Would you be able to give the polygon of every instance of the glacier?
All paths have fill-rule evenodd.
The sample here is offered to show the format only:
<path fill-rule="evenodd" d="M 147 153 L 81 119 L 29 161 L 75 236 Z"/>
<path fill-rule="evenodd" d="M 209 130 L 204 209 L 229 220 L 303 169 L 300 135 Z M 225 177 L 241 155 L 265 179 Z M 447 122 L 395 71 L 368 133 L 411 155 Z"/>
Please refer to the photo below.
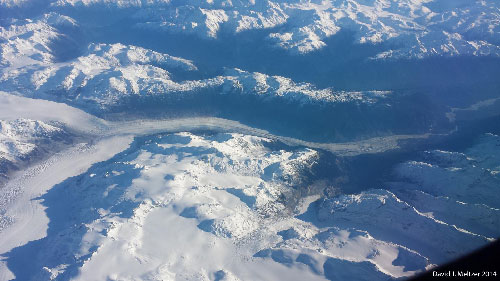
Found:
<path fill-rule="evenodd" d="M 217 0 L 195 1 L 155 0 L 0 0 L 0 280 L 405 280 L 467 254 L 498 239 L 500 235 L 500 98 L 498 94 L 500 69 L 500 4 L 494 0 Z"/>

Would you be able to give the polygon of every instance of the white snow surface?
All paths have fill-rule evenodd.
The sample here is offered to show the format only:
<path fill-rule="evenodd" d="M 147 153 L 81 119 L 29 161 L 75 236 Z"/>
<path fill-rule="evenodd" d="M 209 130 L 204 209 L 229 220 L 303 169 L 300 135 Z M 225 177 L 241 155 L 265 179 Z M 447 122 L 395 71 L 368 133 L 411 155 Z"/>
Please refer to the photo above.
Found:
<path fill-rule="evenodd" d="M 500 9 L 499 2 L 495 0 L 468 0 L 464 1 L 430 0 L 295 0 L 286 1 L 248 0 L 229 1 L 225 0 L 172 2 L 168 1 L 59 0 L 52 5 L 65 7 L 70 6 L 106 7 L 117 9 L 134 7 L 140 8 L 134 15 L 139 20 L 138 27 L 143 28 L 163 29 L 174 32 L 193 33 L 206 38 L 216 38 L 220 32 L 238 33 L 248 30 L 262 30 L 267 31 L 269 40 L 276 46 L 298 54 L 306 53 L 320 49 L 326 45 L 327 39 L 342 30 L 354 32 L 356 42 L 362 44 L 373 44 L 386 43 L 393 47 L 379 54 L 375 58 L 421 58 L 438 55 L 448 56 L 467 55 L 481 56 L 488 55 L 499 56 L 500 52 L 499 34 L 500 30 Z"/>
<path fill-rule="evenodd" d="M 273 151 L 265 146 L 267 139 L 248 135 L 223 133 L 201 136 L 186 132 L 148 137 L 135 148 L 129 149 L 110 160 L 94 166 L 81 176 L 68 180 L 44 195 L 43 202 L 53 226 L 60 224 L 55 233 L 49 227 L 46 238 L 42 239 L 44 253 L 33 257 L 35 281 L 53 278 L 65 278 L 76 264 L 83 263 L 74 280 L 131 280 L 148 278 L 152 280 L 210 280 L 218 275 L 231 276 L 240 280 L 273 280 L 285 277 L 289 280 L 323 280 L 330 270 L 332 262 L 338 260 L 370 268 L 365 277 L 374 274 L 382 278 L 407 276 L 428 266 L 427 259 L 414 252 L 396 244 L 375 239 L 368 234 L 349 229 L 327 228 L 320 229 L 311 223 L 294 217 L 295 206 L 289 205 L 296 193 L 300 192 L 296 176 L 311 167 L 317 157 L 317 152 L 310 149 L 283 150 Z M 410 265 L 405 259 L 400 266 L 391 263 L 402 255 L 415 256 Z M 51 207 L 58 209 L 56 217 L 52 217 Z M 336 245 L 337 240 L 344 242 L 342 249 Z M 60 255 L 61 251 L 70 251 L 69 255 Z M 68 237 L 61 241 L 61 235 Z"/>
<path fill-rule="evenodd" d="M 24 5 L 28 2 L 30 1 L 26 0 L 0 0 L 0 6 L 3 6 L 8 8 L 15 7 L 20 7 Z"/>
<path fill-rule="evenodd" d="M 61 100 L 85 109 L 92 108 L 99 110 L 118 105 L 129 97 L 146 96 L 160 97 L 177 100 L 187 96 L 198 95 L 215 91 L 222 94 L 239 95 L 255 95 L 263 99 L 274 98 L 301 103 L 372 103 L 382 99 L 391 92 L 387 91 L 367 91 L 355 92 L 335 91 L 331 88 L 319 89 L 308 83 L 297 83 L 288 78 L 280 76 L 272 76 L 256 72 L 250 72 L 235 68 L 226 70 L 223 75 L 200 80 L 181 80 L 175 79 L 177 72 L 194 72 L 198 69 L 192 61 L 135 46 L 119 44 L 90 44 L 80 56 L 63 62 L 56 62 L 51 45 L 62 36 L 56 28 L 63 24 L 77 25 L 71 18 L 54 13 L 49 13 L 34 20 L 16 21 L 7 28 L 0 27 L 0 37 L 5 40 L 0 42 L 0 63 L 4 66 L 0 71 L 0 85 L 3 91 L 16 92 L 24 96 Z"/>
<path fill-rule="evenodd" d="M 13 71 L 22 67 L 36 64 L 52 62 L 54 58 L 51 48 L 51 43 L 64 36 L 57 30 L 57 27 L 66 26 L 77 26 L 76 22 L 69 17 L 53 13 L 43 15 L 39 18 L 34 20 L 30 19 L 20 20 L 15 19 L 11 20 L 11 24 L 6 27 L 0 26 L 0 64 L 2 67 L 2 76 L 7 75 L 7 71 Z M 15 72 L 10 75 L 15 75 Z"/>
<path fill-rule="evenodd" d="M 418 187 L 418 189 L 435 196 L 444 196 L 449 197 L 454 200 L 469 204 L 484 204 L 488 207 L 497 209 L 500 208 L 500 196 L 499 192 L 500 184 L 500 156 L 498 148 L 500 144 L 500 137 L 492 134 L 486 134 L 481 138 L 477 144 L 473 146 L 463 153 L 440 151 L 432 151 L 428 152 L 428 159 L 424 161 L 412 161 L 401 164 L 395 169 L 398 176 L 409 181 Z M 402 188 L 411 188 L 412 184 L 407 186 Z"/>
<path fill-rule="evenodd" d="M 498 235 L 499 210 L 487 205 L 489 201 L 479 202 L 458 201 L 454 196 L 459 192 L 467 195 L 468 190 L 449 191 L 448 187 L 464 179 L 449 177 L 436 182 L 446 195 L 431 194 L 425 184 L 402 188 L 389 185 L 393 191 L 379 189 L 318 200 L 321 195 L 314 186 L 322 186 L 323 182 L 309 182 L 302 177 L 315 165 L 319 155 L 314 148 L 272 148 L 271 141 L 280 140 L 293 144 L 294 140 L 273 136 L 261 130 L 248 128 L 234 121 L 193 119 L 171 120 L 145 120 L 133 122 L 111 122 L 102 120 L 65 105 L 47 101 L 28 99 L 3 93 L 0 97 L 5 101 L 0 117 L 12 123 L 14 116 L 49 121 L 65 121 L 66 127 L 81 134 L 96 135 L 93 143 L 80 143 L 17 175 L 1 191 L 2 236 L 0 250 L 5 259 L 0 264 L 0 278 L 8 280 L 14 277 L 36 280 L 66 279 L 79 280 L 208 280 L 224 278 L 228 280 L 315 280 L 334 279 L 349 280 L 355 272 L 359 280 L 374 280 L 410 276 L 433 265 L 442 263 L 483 245 Z M 487 135 L 463 154 L 439 151 L 429 153 L 436 165 L 474 170 L 482 169 L 484 173 L 477 173 L 478 179 L 491 188 L 499 187 L 490 175 L 496 177 L 499 163 L 496 151 L 498 136 Z M 36 249 L 29 261 L 16 252 L 30 245 Z M 184 130 L 209 129 L 214 133 L 196 134 Z M 475 201 L 484 197 L 471 196 Z M 420 170 L 410 164 L 409 169 Z"/>
<path fill-rule="evenodd" d="M 5 159 L 12 162 L 28 158 L 32 152 L 36 149 L 36 142 L 43 140 L 47 141 L 54 137 L 54 136 L 63 132 L 61 128 L 36 120 L 22 119 L 23 118 L 12 121 L 0 120 L 0 159 Z"/>
<path fill-rule="evenodd" d="M 430 218 L 442 221 L 466 233 L 474 233 L 485 237 L 494 238 L 498 237 L 500 226 L 499 216 L 500 210 L 498 193 L 500 185 L 499 179 L 500 161 L 499 147 L 500 143 L 499 135 L 485 134 L 471 147 L 463 153 L 443 151 L 439 150 L 426 152 L 424 161 L 411 161 L 397 165 L 395 172 L 401 181 L 393 182 L 389 184 L 391 190 L 402 200 L 413 206 L 423 214 Z"/>
<path fill-rule="evenodd" d="M 0 189 L 7 182 L 11 174 L 32 164 L 41 158 L 49 156 L 71 142 L 68 132 L 63 128 L 61 123 L 54 122 L 46 123 L 40 120 L 36 120 L 24 118 L 10 119 L 8 115 L 4 120 L 0 113 Z"/>
<path fill-rule="evenodd" d="M 139 279 L 162 280 L 210 280 L 218 275 L 230 276 L 239 280 L 268 280 L 286 276 L 287 280 L 320 280 L 338 277 L 345 281 L 349 273 L 355 272 L 359 280 L 385 280 L 391 277 L 410 276 L 437 263 L 442 263 L 487 243 L 487 237 L 467 231 L 420 211 L 387 190 L 371 190 L 353 195 L 343 195 L 319 202 L 318 216 L 319 222 L 315 222 L 299 205 L 311 203 L 307 196 L 298 201 L 292 200 L 301 190 L 300 175 L 314 165 L 318 153 L 312 149 L 272 150 L 266 145 L 270 140 L 265 138 L 234 133 L 197 134 L 182 132 L 141 138 L 128 149 L 109 160 L 95 165 L 78 177 L 68 179 L 41 197 L 54 230 L 48 229 L 46 237 L 41 240 L 43 254 L 36 255 L 32 260 L 35 280 L 45 280 L 70 276 L 75 280 L 132 280 Z M 76 266 L 79 270 L 77 275 L 70 275 Z M 344 275 L 337 272 L 338 268 L 345 268 Z M 61 251 L 72 254 L 60 256 Z"/>
<path fill-rule="evenodd" d="M 153 280 L 352 280 L 383 280 L 410 276 L 478 248 L 500 235 L 500 136 L 487 133 L 463 153 L 437 150 L 425 152 L 421 159 L 400 164 L 395 168 L 396 179 L 381 188 L 323 198 L 324 181 L 308 181 L 307 175 L 317 163 L 322 149 L 341 157 L 383 152 L 398 148 L 400 139 L 428 138 L 431 134 L 387 136 L 346 143 L 320 143 L 274 135 L 264 130 L 221 118 L 201 117 L 158 120 L 106 121 L 79 110 L 105 109 L 136 97 L 158 97 L 175 99 L 212 92 L 223 95 L 253 95 L 265 101 L 329 104 L 342 103 L 375 103 L 386 98 L 390 91 L 341 92 L 285 78 L 230 67 L 219 76 L 195 80 L 181 80 L 182 74 L 198 72 L 196 64 L 189 60 L 131 45 L 94 43 L 74 51 L 76 55 L 60 61 L 55 45 L 74 40 L 61 30 L 78 30 L 79 24 L 70 17 L 53 12 L 31 19 L 3 19 L 0 34 L 0 164 L 28 162 L 34 165 L 15 173 L 0 190 L 0 280 Z M 500 56 L 500 7 L 497 1 L 391 0 L 274 1 L 252 0 L 171 1 L 167 0 L 52 0 L 51 10 L 106 6 L 112 13 L 132 12 L 138 30 L 151 28 L 190 34 L 216 41 L 221 32 L 240 33 L 257 29 L 267 34 L 268 43 L 296 54 L 305 54 L 325 47 L 329 38 L 341 31 L 352 31 L 357 44 L 387 44 L 391 49 L 377 55 L 375 59 L 470 55 L 477 56 Z M 35 155 L 41 144 L 54 148 L 67 131 L 79 137 L 74 145 L 40 160 Z M 6 10 L 29 5 L 24 0 L 0 0 L 0 7 Z M 451 109 L 450 121 L 458 111 L 475 110 L 493 103 L 493 99 L 462 109 Z M 43 99 L 62 100 L 66 105 Z"/>

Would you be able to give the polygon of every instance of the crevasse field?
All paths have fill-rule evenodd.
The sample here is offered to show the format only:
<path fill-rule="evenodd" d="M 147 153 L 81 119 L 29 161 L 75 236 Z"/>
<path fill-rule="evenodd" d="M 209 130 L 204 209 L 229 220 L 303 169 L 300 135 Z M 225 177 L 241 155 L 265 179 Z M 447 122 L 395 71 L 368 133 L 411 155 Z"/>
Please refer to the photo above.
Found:
<path fill-rule="evenodd" d="M 341 281 L 405 279 L 474 251 L 500 237 L 500 2 L 496 0 L 135 0 L 0 0 L 0 280 L 30 281 L 61 280 L 119 281 L 160 280 L 330 280 Z"/>

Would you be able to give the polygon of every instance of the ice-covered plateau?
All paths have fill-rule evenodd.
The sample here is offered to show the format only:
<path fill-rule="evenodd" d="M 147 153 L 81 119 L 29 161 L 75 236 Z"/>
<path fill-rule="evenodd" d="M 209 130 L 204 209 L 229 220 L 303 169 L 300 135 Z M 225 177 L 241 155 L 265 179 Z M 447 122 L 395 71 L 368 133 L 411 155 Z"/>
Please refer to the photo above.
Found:
<path fill-rule="evenodd" d="M 311 52 L 324 47 L 327 43 L 327 39 L 342 30 L 354 33 L 355 41 L 361 44 L 388 44 L 389 49 L 378 54 L 375 58 L 421 58 L 438 55 L 452 56 L 461 55 L 483 56 L 487 55 L 500 56 L 499 38 L 500 26 L 500 4 L 495 0 L 401 0 L 397 1 L 385 0 L 292 0 L 288 1 L 246 0 L 229 1 L 225 0 L 195 1 L 157 1 L 59 0 L 52 3 L 53 7 L 74 8 L 84 7 L 97 8 L 104 6 L 112 9 L 141 8 L 134 14 L 138 28 L 159 29 L 188 34 L 192 33 L 205 38 L 216 38 L 221 32 L 238 33 L 251 30 L 261 30 L 266 33 L 270 43 L 278 47 L 300 54 Z"/>
<path fill-rule="evenodd" d="M 399 186 L 398 182 L 388 185 L 390 189 L 372 189 L 357 194 L 326 196 L 316 187 L 328 184 L 307 178 L 322 155 L 313 149 L 280 146 L 265 138 L 233 133 L 182 133 L 138 137 L 128 149 L 107 161 L 96 164 L 83 174 L 66 180 L 48 191 L 42 198 L 50 223 L 45 237 L 14 249 L 6 254 L 8 268 L 21 280 L 278 280 L 385 280 L 412 275 L 433 265 L 442 263 L 480 246 L 499 235 L 500 211 L 494 207 L 472 201 L 460 201 L 466 197 L 474 198 L 471 188 L 447 188 L 464 186 L 463 179 L 452 174 L 461 172 L 450 167 L 484 171 L 477 174 L 491 195 L 497 194 L 498 185 L 498 157 L 484 157 L 495 153 L 500 137 L 488 134 L 464 154 L 431 150 L 429 161 L 439 169 L 443 169 L 443 180 L 436 182 L 443 194 L 434 194 L 423 185 Z M 415 179 L 430 178 L 433 172 L 408 162 L 405 175 L 415 175 Z M 28 261 L 24 255 L 32 255 Z"/>

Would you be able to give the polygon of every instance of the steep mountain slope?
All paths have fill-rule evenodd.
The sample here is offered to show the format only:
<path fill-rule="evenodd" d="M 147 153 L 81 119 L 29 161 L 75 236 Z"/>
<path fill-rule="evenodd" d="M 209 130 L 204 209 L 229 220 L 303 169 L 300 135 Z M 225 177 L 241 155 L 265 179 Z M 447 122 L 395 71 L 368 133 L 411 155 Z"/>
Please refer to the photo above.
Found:
<path fill-rule="evenodd" d="M 498 222 L 500 215 L 496 209 L 489 209 L 489 215 L 472 228 L 454 225 L 459 207 L 435 210 L 426 197 L 409 197 L 402 191 L 402 197 L 383 189 L 365 191 L 359 194 L 329 197 L 309 203 L 323 196 L 322 187 L 327 182 L 308 176 L 318 161 L 319 153 L 310 149 L 272 149 L 273 145 L 268 139 L 239 134 L 209 133 L 202 134 L 178 133 L 139 138 L 128 150 L 105 162 L 97 164 L 80 176 L 69 179 L 50 190 L 43 198 L 50 221 L 47 237 L 12 250 L 9 254 L 8 267 L 25 280 L 43 280 L 51 278 L 84 280 L 93 279 L 125 279 L 144 278 L 153 280 L 193 278 L 203 280 L 223 276 L 242 279 L 276 279 L 278 271 L 291 275 L 287 278 L 315 280 L 346 278 L 355 272 L 356 280 L 383 280 L 411 275 L 436 263 L 440 264 L 487 243 L 488 238 L 472 232 Z M 471 149 L 486 154 L 489 143 L 484 141 Z M 468 205 L 472 215 L 483 209 L 483 205 Z M 29 262 L 21 257 L 28 252 L 38 254 Z M 489 234 L 498 235 L 498 228 L 489 228 Z M 439 184 L 443 186 L 453 184 L 450 180 Z M 257 266 L 261 275 L 254 277 Z M 289 267 L 286 273 L 280 263 Z"/>
<path fill-rule="evenodd" d="M 332 88 L 317 89 L 312 83 L 297 82 L 285 77 L 231 68 L 226 69 L 221 75 L 197 80 L 185 79 L 192 74 L 199 74 L 196 66 L 192 61 L 139 47 L 120 44 L 91 44 L 86 47 L 75 47 L 75 39 L 70 35 L 79 30 L 77 23 L 70 18 L 52 12 L 33 20 L 15 21 L 7 28 L 3 28 L 1 34 L 5 39 L 0 45 L 2 51 L 0 58 L 5 67 L 1 69 L 0 84 L 3 90 L 25 96 L 64 102 L 92 113 L 101 115 L 111 112 L 124 112 L 150 115 L 157 112 L 167 116 L 206 115 L 236 120 L 284 135 L 295 136 L 299 133 L 301 137 L 324 141 L 347 141 L 391 134 L 425 133 L 429 128 L 446 131 L 450 128 L 442 108 L 437 108 L 425 97 L 418 97 L 413 94 L 395 94 L 390 91 L 337 91 Z M 59 59 L 61 47 L 67 52 L 74 54 L 75 58 Z M 283 125 L 293 121 L 297 128 L 290 131 L 288 126 Z M 419 118 L 413 118 L 407 111 L 412 111 Z M 402 106 L 393 107 L 400 103 L 407 109 L 401 110 Z M 410 123 L 413 132 L 408 131 Z M 347 124 L 338 120 L 348 120 Z M 381 118 L 387 122 L 378 122 Z"/>
<path fill-rule="evenodd" d="M 197 92 L 201 93 L 220 88 L 220 92 L 233 94 L 237 93 L 260 96 L 282 98 L 286 101 L 296 101 L 301 103 L 373 102 L 389 93 L 384 91 L 354 92 L 336 92 L 331 89 L 316 90 L 313 85 L 306 83 L 296 83 L 286 77 L 272 76 L 261 73 L 251 73 L 238 69 L 228 69 L 224 75 L 208 79 L 179 81 L 175 77 L 183 72 L 196 71 L 196 67 L 191 61 L 135 46 L 128 46 L 120 44 L 90 44 L 82 55 L 66 62 L 57 62 L 53 55 L 54 51 L 50 48 L 59 37 L 66 36 L 58 32 L 57 27 L 63 24 L 77 25 L 71 18 L 52 13 L 43 16 L 34 22 L 16 22 L 7 29 L 3 29 L 0 35 L 6 39 L 0 46 L 2 50 L 1 61 L 5 67 L 2 72 L 0 83 L 5 90 L 17 91 L 26 95 L 52 95 L 74 104 L 89 102 L 98 104 L 103 108 L 118 104 L 129 95 L 175 95 L 178 100 Z M 19 37 L 24 38 L 21 42 Z"/>
<path fill-rule="evenodd" d="M 0 120 L 0 186 L 8 176 L 9 172 L 22 168 L 35 159 L 56 151 L 58 145 L 60 146 L 69 141 L 67 132 L 56 125 L 47 124 L 41 121 L 26 119 L 18 119 L 16 120 Z"/>
<path fill-rule="evenodd" d="M 0 0 L 0 280 L 400 280 L 440 265 L 487 244 L 500 236 L 500 141 L 498 83 L 500 52 L 500 3 L 495 0 L 209 0 L 205 1 L 147 0 Z"/>
<path fill-rule="evenodd" d="M 358 0 L 306 1 L 302 0 L 284 1 L 253 0 L 249 1 L 227 1 L 223 0 L 209 1 L 83 1 L 62 0 L 52 3 L 57 7 L 107 7 L 113 9 L 142 8 L 134 14 L 138 28 L 159 29 L 182 33 L 193 33 L 201 37 L 216 38 L 220 32 L 237 33 L 250 30 L 268 30 L 268 38 L 271 44 L 298 54 L 311 52 L 326 46 L 325 39 L 344 29 L 355 32 L 357 42 L 361 44 L 373 44 L 388 43 L 391 49 L 376 55 L 377 58 L 394 58 L 403 57 L 421 58 L 438 55 L 452 56 L 461 55 L 483 56 L 488 55 L 499 56 L 500 52 L 498 37 L 500 13 L 498 2 L 494 0 L 455 1 L 451 2 L 444 0 L 404 0 L 400 1 L 378 0 Z"/>

